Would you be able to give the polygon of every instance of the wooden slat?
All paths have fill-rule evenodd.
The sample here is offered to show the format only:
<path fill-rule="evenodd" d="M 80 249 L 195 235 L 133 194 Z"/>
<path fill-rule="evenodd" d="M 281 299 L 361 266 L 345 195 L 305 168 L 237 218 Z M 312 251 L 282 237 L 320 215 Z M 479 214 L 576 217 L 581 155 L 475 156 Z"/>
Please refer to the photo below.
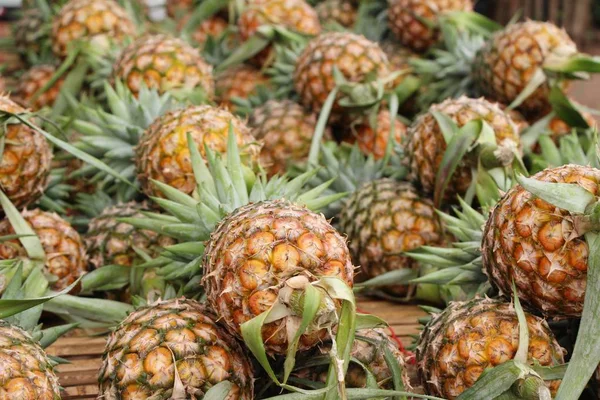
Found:
<path fill-rule="evenodd" d="M 51 355 L 61 357 L 71 362 L 56 367 L 60 383 L 63 388 L 62 399 L 67 400 L 75 400 L 94 399 L 98 396 L 97 378 L 105 343 L 106 337 L 85 336 L 87 332 L 76 330 L 67 337 L 60 339 L 46 351 Z M 426 316 L 425 312 L 416 306 L 397 304 L 385 301 L 369 299 L 359 299 L 358 306 L 360 312 L 374 314 L 384 319 L 390 324 L 390 328 L 405 348 L 409 346 L 414 342 L 412 336 L 418 334 L 421 329 L 417 319 Z"/>

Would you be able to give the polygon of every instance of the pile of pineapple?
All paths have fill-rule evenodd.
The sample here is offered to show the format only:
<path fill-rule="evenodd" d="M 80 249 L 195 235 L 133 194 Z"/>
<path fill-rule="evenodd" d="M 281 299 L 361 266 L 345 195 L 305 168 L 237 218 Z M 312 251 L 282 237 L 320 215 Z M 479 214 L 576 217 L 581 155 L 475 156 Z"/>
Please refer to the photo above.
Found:
<path fill-rule="evenodd" d="M 167 0 L 167 19 L 154 21 L 143 0 L 28 0 L 1 49 L 17 61 L 1 67 L 0 140 L 0 399 L 60 399 L 60 384 L 52 368 L 63 360 L 48 357 L 42 349 L 73 328 L 110 330 L 99 376 L 99 399 L 559 399 L 598 398 L 600 351 L 600 209 L 600 164 L 594 113 L 568 97 L 569 83 L 600 71 L 600 59 L 581 53 L 565 31 L 551 23 L 526 20 L 501 26 L 474 11 L 473 0 Z M 411 351 L 400 350 L 381 319 L 357 312 L 356 296 L 371 296 L 420 305 L 431 313 Z"/>

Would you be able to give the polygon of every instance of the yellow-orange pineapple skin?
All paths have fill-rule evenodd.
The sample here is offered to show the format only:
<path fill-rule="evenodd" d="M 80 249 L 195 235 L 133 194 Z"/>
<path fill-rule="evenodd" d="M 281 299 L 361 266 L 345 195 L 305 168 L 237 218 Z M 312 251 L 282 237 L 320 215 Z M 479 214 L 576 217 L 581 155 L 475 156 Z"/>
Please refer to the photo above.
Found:
<path fill-rule="evenodd" d="M 355 2 L 351 0 L 326 0 L 316 6 L 315 9 L 322 24 L 333 22 L 337 23 L 344 27 L 349 28 L 355 25 L 358 12 Z"/>
<path fill-rule="evenodd" d="M 426 194 L 434 193 L 436 175 L 447 147 L 446 142 L 439 126 L 432 112 L 436 111 L 446 115 L 454 121 L 459 128 L 471 121 L 481 119 L 488 123 L 494 131 L 496 140 L 499 145 L 511 145 L 518 149 L 520 141 L 518 128 L 507 113 L 501 110 L 499 106 L 484 99 L 475 99 L 463 97 L 457 99 L 449 99 L 439 104 L 433 105 L 428 112 L 417 118 L 409 128 L 406 148 L 410 161 L 411 171 L 414 179 Z M 446 200 L 455 201 L 457 195 L 461 196 L 465 194 L 471 183 L 471 173 L 472 163 L 466 157 L 458 166 L 449 182 L 445 195 Z"/>
<path fill-rule="evenodd" d="M 277 301 L 281 290 L 291 278 L 301 276 L 313 282 L 324 276 L 337 277 L 352 287 L 354 269 L 345 240 L 322 215 L 285 201 L 266 201 L 240 207 L 225 218 L 215 230 L 207 244 L 203 262 L 204 272 L 203 283 L 211 306 L 231 331 L 240 335 L 240 325 L 269 309 Z M 264 325 L 262 331 L 266 351 L 271 354 L 285 354 L 288 346 L 288 331 L 294 323 L 294 317 L 290 316 Z M 313 327 L 300 337 L 299 351 L 310 349 L 328 336 L 326 330 Z"/>
<path fill-rule="evenodd" d="M 140 229 L 118 219 L 123 218 L 143 218 L 142 211 L 149 211 L 148 205 L 144 203 L 130 202 L 113 206 L 106 209 L 98 216 L 91 219 L 84 239 L 90 262 L 96 269 L 108 265 L 114 265 L 131 266 L 142 263 L 144 261 L 134 249 L 140 249 L 153 258 L 157 257 L 164 247 L 175 244 L 175 240 L 171 238 L 146 229 Z"/>
<path fill-rule="evenodd" d="M 206 19 L 199 24 L 192 34 L 192 38 L 197 45 L 203 46 L 207 41 L 209 37 L 218 37 L 225 32 L 229 25 L 227 21 L 223 18 L 219 16 L 213 16 L 213 17 Z"/>
<path fill-rule="evenodd" d="M 48 89 L 34 100 L 34 95 L 49 82 L 52 77 L 56 72 L 56 68 L 48 64 L 31 67 L 19 80 L 14 95 L 15 100 L 24 106 L 34 110 L 38 110 L 46 106 L 51 107 L 57 99 L 65 78 L 60 78 Z"/>
<path fill-rule="evenodd" d="M 41 134 L 21 123 L 10 123 L 0 129 L 5 137 L 4 148 L 0 164 L 0 187 L 17 208 L 21 209 L 38 200 L 42 195 L 47 184 L 51 166 L 52 152 L 49 144 Z M 0 110 L 13 113 L 22 113 L 27 111 L 5 96 L 0 96 Z"/>
<path fill-rule="evenodd" d="M 246 124 L 226 110 L 206 105 L 188 107 L 184 109 L 171 112 L 155 120 L 142 137 L 137 147 L 135 160 L 142 189 L 148 196 L 154 196 L 163 197 L 162 192 L 155 187 L 150 180 L 154 179 L 176 188 L 187 194 L 192 194 L 196 187 L 196 181 L 194 177 L 187 139 L 187 134 L 191 135 L 201 155 L 205 157 L 205 146 L 218 153 L 225 154 L 227 149 L 227 144 L 230 122 L 243 160 L 249 163 L 254 163 L 258 159 L 260 148 Z"/>
<path fill-rule="evenodd" d="M 317 13 L 305 0 L 249 0 L 238 21 L 238 25 L 239 31 L 242 41 L 246 41 L 257 32 L 260 27 L 266 25 L 279 25 L 299 34 L 314 36 L 321 33 L 321 27 Z M 252 62 L 260 66 L 264 65 L 270 57 L 272 53 L 272 47 L 268 46 L 253 58 Z"/>
<path fill-rule="evenodd" d="M 217 75 L 215 79 L 216 97 L 220 105 L 225 108 L 230 110 L 235 111 L 235 106 L 232 101 L 235 98 L 246 99 L 256 93 L 257 88 L 261 85 L 269 85 L 269 78 L 257 68 L 250 65 L 239 65 L 228 69 Z"/>
<path fill-rule="evenodd" d="M 50 285 L 55 290 L 62 290 L 74 282 L 87 271 L 87 257 L 84 244 L 80 235 L 70 224 L 55 213 L 46 212 L 39 209 L 23 210 L 22 216 L 39 238 L 46 256 L 45 265 L 46 270 L 58 279 Z M 25 249 L 17 239 L 0 244 L 0 259 L 10 259 L 27 256 Z M 4 219 L 0 224 L 0 236 L 10 235 L 15 233 L 8 219 Z"/>
<path fill-rule="evenodd" d="M 124 8 L 115 1 L 111 0 L 71 0 L 60 9 L 60 11 L 53 21 L 52 28 L 52 48 L 55 55 L 60 58 L 67 57 L 69 44 L 77 40 L 83 40 L 90 43 L 95 47 L 108 48 L 111 43 L 119 43 L 127 37 L 136 35 L 136 27 Z"/>
<path fill-rule="evenodd" d="M 297 60 L 293 77 L 294 86 L 302 104 L 313 111 L 319 113 L 328 96 L 335 86 L 333 71 L 336 66 L 349 82 L 363 82 L 367 77 L 372 75 L 377 78 L 386 78 L 390 73 L 390 66 L 386 55 L 378 44 L 367 39 L 363 36 L 345 32 L 322 33 L 318 38 L 312 39 Z M 335 101 L 331 112 L 334 119 L 343 111 L 342 107 Z"/>
<path fill-rule="evenodd" d="M 210 388 L 223 381 L 230 381 L 233 385 L 226 398 L 230 400 L 253 400 L 254 384 L 252 365 L 245 352 L 232 335 L 217 322 L 217 317 L 208 309 L 196 301 L 184 299 L 176 299 L 157 303 L 139 309 L 130 314 L 113 332 L 108 339 L 99 376 L 100 397 L 107 400 L 128 399 L 148 399 L 201 398 Z"/>
<path fill-rule="evenodd" d="M 384 109 L 379 111 L 377 115 L 375 127 L 369 123 L 368 118 L 361 118 L 352 125 L 350 134 L 343 140 L 352 143 L 357 143 L 361 151 L 366 155 L 371 155 L 377 160 L 382 159 L 385 155 L 386 150 L 389 140 L 392 123 L 394 124 L 394 143 L 400 145 L 406 137 L 407 131 L 407 126 L 397 119 L 392 120 L 389 111 Z"/>
<path fill-rule="evenodd" d="M 373 278 L 390 271 L 404 268 L 417 269 L 419 264 L 403 253 L 424 245 L 440 245 L 443 241 L 443 232 L 440 221 L 431 200 L 420 196 L 411 184 L 390 179 L 380 179 L 365 184 L 349 197 L 339 216 L 340 230 L 348 236 L 349 245 L 354 263 L 361 266 L 361 270 L 366 278 Z M 385 289 L 398 296 L 410 296 L 413 287 L 403 286 L 395 286 Z"/>
<path fill-rule="evenodd" d="M 569 212 L 553 206 L 533 195 L 522 187 L 518 185 L 505 194 L 492 212 L 485 228 L 482 253 L 485 268 L 492 284 L 508 296 L 512 291 L 513 278 L 521 301 L 549 316 L 568 316 L 579 317 L 582 311 L 586 287 L 589 249 L 583 234 L 578 233 L 575 216 Z M 533 176 L 534 179 L 549 182 L 577 184 L 598 198 L 600 186 L 600 171 L 591 167 L 572 165 L 567 165 L 556 168 L 549 168 Z"/>
<path fill-rule="evenodd" d="M 434 316 L 424 329 L 417 348 L 417 357 L 419 377 L 427 394 L 453 400 L 477 381 L 485 370 L 500 365 L 515 358 L 519 342 L 519 323 L 513 304 L 497 300 L 477 298 L 467 302 L 453 302 L 442 312 Z M 529 331 L 528 361 L 532 366 L 535 360 L 543 366 L 556 366 L 564 363 L 563 350 L 554 337 L 545 320 L 526 313 L 527 324 Z M 560 381 L 546 382 L 552 393 L 556 394 Z"/>
<path fill-rule="evenodd" d="M 407 391 L 411 390 L 411 384 L 408 376 L 405 359 L 396 342 L 381 328 L 358 329 L 350 354 L 351 360 L 345 378 L 347 388 L 367 388 L 367 374 L 364 368 L 370 372 L 381 389 L 393 389 L 393 377 L 394 373 L 390 368 L 385 359 L 385 352 L 388 351 L 402 369 L 402 380 Z M 308 379 L 314 382 L 326 382 L 328 370 L 328 365 L 323 366 L 317 366 L 299 370 L 295 375 L 300 378 Z M 315 350 L 314 355 L 310 354 L 307 358 L 329 355 L 332 346 L 328 343 Z M 355 359 L 363 365 L 357 364 Z"/>
<path fill-rule="evenodd" d="M 567 55 L 572 55 L 576 53 L 577 49 L 575 44 L 564 30 L 549 22 L 528 21 L 514 24 L 498 32 L 479 53 L 474 67 L 475 79 L 485 95 L 493 100 L 506 104 L 511 104 L 530 82 L 538 69 L 542 68 L 547 59 L 554 54 Z M 519 108 L 526 113 L 550 112 L 550 106 L 548 98 L 550 87 L 548 83 L 544 83 L 527 98 Z M 567 89 L 567 81 L 562 81 L 561 85 L 562 89 Z"/>
<path fill-rule="evenodd" d="M 8 400 L 60 400 L 60 390 L 58 379 L 53 370 L 53 364 L 38 342 L 33 340 L 29 333 L 16 326 L 11 325 L 4 321 L 0 320 L 0 398 Z"/>
<path fill-rule="evenodd" d="M 114 77 L 125 83 L 134 95 L 138 94 L 143 84 L 150 88 L 154 88 L 161 93 L 176 89 L 192 90 L 202 88 L 210 100 L 214 95 L 214 80 L 212 74 L 212 66 L 203 59 L 198 50 L 181 39 L 162 35 L 148 35 L 137 40 L 124 50 L 114 66 Z"/>
<path fill-rule="evenodd" d="M 436 24 L 438 21 L 438 17 L 442 14 L 455 11 L 472 11 L 473 7 L 473 0 L 390 0 L 388 12 L 389 22 L 389 26 L 392 31 L 404 46 L 408 47 L 415 51 L 421 52 L 425 51 L 438 42 L 439 38 L 439 30 L 428 26 L 421 20 L 426 20 Z"/>
<path fill-rule="evenodd" d="M 193 11 L 194 0 L 167 0 L 166 3 L 166 8 L 168 16 L 172 18 L 180 17 L 184 15 Z"/>
<path fill-rule="evenodd" d="M 248 123 L 254 136 L 263 142 L 260 157 L 261 165 L 266 168 L 270 175 L 285 173 L 288 164 L 301 162 L 307 158 L 310 149 L 312 137 L 317 123 L 317 115 L 308 111 L 298 104 L 291 100 L 270 100 L 262 106 L 255 109 L 250 116 Z M 329 138 L 329 131 L 324 134 Z"/>

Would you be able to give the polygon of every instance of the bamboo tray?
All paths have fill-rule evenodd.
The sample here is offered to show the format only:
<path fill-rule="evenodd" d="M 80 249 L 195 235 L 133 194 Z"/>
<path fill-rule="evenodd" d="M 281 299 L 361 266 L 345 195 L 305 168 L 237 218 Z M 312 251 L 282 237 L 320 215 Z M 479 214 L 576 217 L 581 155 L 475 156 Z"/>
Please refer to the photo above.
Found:
<path fill-rule="evenodd" d="M 71 336 L 60 339 L 47 350 L 50 355 L 62 357 L 71 363 L 57 366 L 60 384 L 64 389 L 62 396 L 63 400 L 86 399 L 94 399 L 98 396 L 97 377 L 105 344 L 105 337 L 86 336 L 83 331 L 76 331 Z M 418 319 L 426 315 L 421 309 L 415 306 L 401 305 L 385 301 L 367 299 L 359 300 L 358 307 L 360 312 L 374 314 L 386 320 L 395 334 L 400 340 L 404 346 L 408 346 L 412 341 L 412 335 L 418 334 L 419 330 Z"/>

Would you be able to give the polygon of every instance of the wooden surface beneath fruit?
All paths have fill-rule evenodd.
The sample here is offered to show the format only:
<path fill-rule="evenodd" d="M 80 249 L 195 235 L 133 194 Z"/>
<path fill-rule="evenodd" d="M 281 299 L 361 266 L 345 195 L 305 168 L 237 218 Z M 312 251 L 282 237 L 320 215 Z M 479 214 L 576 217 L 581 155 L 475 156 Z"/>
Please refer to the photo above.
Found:
<path fill-rule="evenodd" d="M 105 343 L 105 336 L 88 336 L 82 331 L 76 331 L 70 336 L 59 340 L 47 350 L 50 355 L 62 357 L 71 363 L 58 366 L 59 381 L 64 390 L 62 400 L 79 399 L 95 399 L 98 393 L 97 384 L 97 376 Z M 358 301 L 359 312 L 375 314 L 388 322 L 392 330 L 405 347 L 412 343 L 412 335 L 418 334 L 419 330 L 418 319 L 426 315 L 421 309 L 415 306 L 400 305 L 384 301 L 366 299 Z"/>

